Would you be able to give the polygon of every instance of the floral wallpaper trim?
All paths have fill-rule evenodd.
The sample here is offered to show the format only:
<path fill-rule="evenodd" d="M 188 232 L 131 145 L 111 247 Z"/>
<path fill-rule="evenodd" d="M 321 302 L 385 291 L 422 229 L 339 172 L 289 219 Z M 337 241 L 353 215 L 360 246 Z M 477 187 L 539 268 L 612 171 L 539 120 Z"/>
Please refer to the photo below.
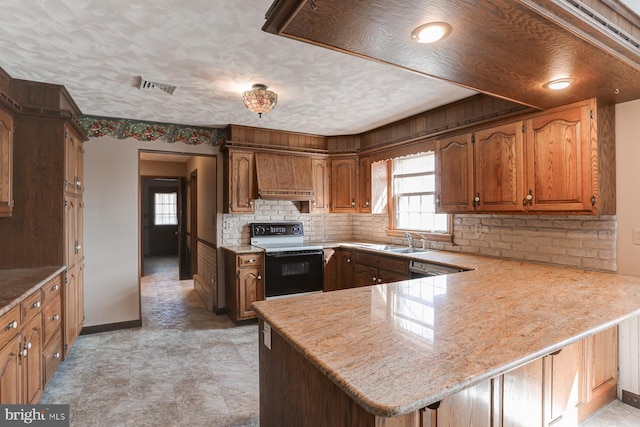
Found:
<path fill-rule="evenodd" d="M 104 136 L 109 136 L 118 139 L 134 138 L 141 141 L 153 141 L 158 140 L 169 143 L 180 142 L 191 145 L 206 144 L 212 146 L 220 145 L 226 140 L 230 138 L 228 130 L 221 128 L 207 128 L 165 123 L 161 123 L 127 119 L 83 115 L 80 119 L 81 125 L 89 137 L 97 138 Z"/>

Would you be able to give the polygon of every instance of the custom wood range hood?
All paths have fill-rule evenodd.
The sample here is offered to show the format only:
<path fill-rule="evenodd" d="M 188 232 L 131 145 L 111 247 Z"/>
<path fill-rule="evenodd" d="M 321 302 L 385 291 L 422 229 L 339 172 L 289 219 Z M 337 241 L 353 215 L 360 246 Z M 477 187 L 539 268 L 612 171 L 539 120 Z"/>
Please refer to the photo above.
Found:
<path fill-rule="evenodd" d="M 315 193 L 313 188 L 312 171 L 312 161 L 310 157 L 298 155 L 279 153 L 255 152 L 255 159 L 258 192 L 259 198 L 273 200 L 306 201 L 315 199 Z"/>
<path fill-rule="evenodd" d="M 538 109 L 546 109 L 594 97 L 608 103 L 624 102 L 640 98 L 640 17 L 616 0 L 488 0 L 472 1 L 430 0 L 275 0 L 266 16 L 265 31 L 396 66 Z M 432 44 L 419 44 L 411 40 L 411 32 L 421 24 L 439 21 L 449 23 L 453 29 L 447 38 Z M 558 78 L 571 78 L 576 80 L 569 89 L 553 91 L 543 85 Z"/>

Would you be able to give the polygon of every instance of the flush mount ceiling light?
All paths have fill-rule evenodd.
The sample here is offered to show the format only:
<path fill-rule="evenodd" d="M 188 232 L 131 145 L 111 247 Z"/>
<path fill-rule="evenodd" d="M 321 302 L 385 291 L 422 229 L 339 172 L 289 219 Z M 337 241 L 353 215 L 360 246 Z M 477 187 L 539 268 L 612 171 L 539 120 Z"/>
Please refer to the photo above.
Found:
<path fill-rule="evenodd" d="M 413 40 L 419 43 L 432 43 L 440 40 L 448 36 L 452 29 L 450 25 L 444 22 L 433 22 L 422 25 L 418 27 L 412 32 L 411 37 Z"/>
<path fill-rule="evenodd" d="M 277 104 L 278 95 L 272 91 L 267 90 L 267 86 L 262 84 L 254 84 L 251 90 L 243 92 L 242 96 L 244 104 L 252 113 L 257 113 L 261 119 L 262 113 L 266 113 L 272 110 Z"/>
<path fill-rule="evenodd" d="M 560 90 L 564 89 L 568 87 L 576 81 L 576 79 L 572 78 L 560 78 L 562 79 L 558 79 L 550 81 L 544 84 L 543 87 L 553 90 Z"/>

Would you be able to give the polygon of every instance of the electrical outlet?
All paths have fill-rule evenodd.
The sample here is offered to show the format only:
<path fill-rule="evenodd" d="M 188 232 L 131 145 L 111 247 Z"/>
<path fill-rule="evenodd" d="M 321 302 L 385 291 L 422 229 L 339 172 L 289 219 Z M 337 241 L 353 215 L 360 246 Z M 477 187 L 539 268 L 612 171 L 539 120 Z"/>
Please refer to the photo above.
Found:
<path fill-rule="evenodd" d="M 640 245 L 640 227 L 633 227 L 632 230 L 632 240 L 634 245 Z"/>

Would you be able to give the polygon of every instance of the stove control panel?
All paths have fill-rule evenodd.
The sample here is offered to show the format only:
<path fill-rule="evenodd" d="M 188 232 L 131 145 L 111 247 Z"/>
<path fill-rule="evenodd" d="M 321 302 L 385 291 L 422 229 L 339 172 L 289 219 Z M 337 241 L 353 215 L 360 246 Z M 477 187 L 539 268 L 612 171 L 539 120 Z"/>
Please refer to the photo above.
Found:
<path fill-rule="evenodd" d="M 289 223 L 250 223 L 250 237 L 267 236 L 303 236 L 303 226 L 301 222 L 293 222 Z"/>

